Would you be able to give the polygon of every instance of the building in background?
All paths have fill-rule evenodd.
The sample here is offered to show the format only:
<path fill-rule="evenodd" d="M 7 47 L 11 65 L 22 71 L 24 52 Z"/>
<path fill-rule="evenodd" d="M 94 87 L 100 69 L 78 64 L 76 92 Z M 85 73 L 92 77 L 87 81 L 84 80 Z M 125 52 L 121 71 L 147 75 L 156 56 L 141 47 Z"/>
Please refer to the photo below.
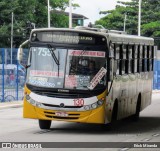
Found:
<path fill-rule="evenodd" d="M 88 18 L 80 14 L 72 13 L 72 19 L 73 27 L 76 26 L 84 26 L 84 20 L 87 19 L 88 19 Z M 51 13 L 62 14 L 67 15 L 65 16 L 69 16 L 69 12 L 60 11 L 56 10 L 52 10 Z"/>

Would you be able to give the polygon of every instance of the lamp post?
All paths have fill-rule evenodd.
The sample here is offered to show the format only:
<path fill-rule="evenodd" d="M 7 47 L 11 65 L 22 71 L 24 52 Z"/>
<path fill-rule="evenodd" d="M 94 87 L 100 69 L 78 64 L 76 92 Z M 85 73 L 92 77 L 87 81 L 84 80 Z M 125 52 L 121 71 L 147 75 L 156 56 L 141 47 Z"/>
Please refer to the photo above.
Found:
<path fill-rule="evenodd" d="M 139 0 L 139 7 L 138 20 L 138 36 L 141 36 L 141 6 L 142 0 Z"/>
<path fill-rule="evenodd" d="M 70 9 L 69 14 L 69 28 L 72 28 L 72 0 L 69 0 L 69 11 Z"/>
<path fill-rule="evenodd" d="M 12 11 L 11 20 L 11 65 L 12 63 L 12 55 L 13 49 L 12 51 L 13 47 L 13 15 L 14 15 Z"/>
<path fill-rule="evenodd" d="M 48 0 L 48 28 L 50 28 L 50 0 Z"/>

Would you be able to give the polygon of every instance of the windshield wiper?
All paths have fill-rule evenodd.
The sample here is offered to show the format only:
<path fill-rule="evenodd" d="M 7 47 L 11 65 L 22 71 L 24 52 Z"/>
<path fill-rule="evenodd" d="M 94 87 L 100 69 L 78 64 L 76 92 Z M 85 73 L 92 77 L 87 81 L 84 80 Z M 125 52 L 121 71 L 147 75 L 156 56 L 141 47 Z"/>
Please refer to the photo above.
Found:
<path fill-rule="evenodd" d="M 47 45 L 50 52 L 52 56 L 52 57 L 57 65 L 58 67 L 58 78 L 59 76 L 59 64 L 60 66 L 59 59 L 59 51 L 58 54 L 58 60 L 54 52 L 55 50 L 54 46 L 53 48 L 52 45 L 49 44 Z"/>
<path fill-rule="evenodd" d="M 48 44 L 47 45 L 52 56 L 55 62 L 58 66 L 60 65 L 59 61 L 56 56 L 54 52 L 55 50 L 54 46 L 53 48 L 52 45 Z"/>

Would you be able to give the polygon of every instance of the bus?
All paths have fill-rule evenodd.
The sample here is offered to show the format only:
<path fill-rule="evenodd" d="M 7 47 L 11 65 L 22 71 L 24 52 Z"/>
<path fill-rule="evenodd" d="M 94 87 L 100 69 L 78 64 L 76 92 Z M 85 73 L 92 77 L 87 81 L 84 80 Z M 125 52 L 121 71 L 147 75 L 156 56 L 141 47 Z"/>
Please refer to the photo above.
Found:
<path fill-rule="evenodd" d="M 136 121 L 139 117 L 139 113 L 151 103 L 152 91 L 153 70 L 154 54 L 154 40 L 151 38 L 129 35 L 123 32 L 119 32 L 110 30 L 85 27 L 78 27 L 73 29 L 63 28 L 52 28 L 32 29 L 29 40 L 28 40 L 21 44 L 18 50 L 18 61 L 25 67 L 27 72 L 24 93 L 23 117 L 26 118 L 38 119 L 40 129 L 50 129 L 52 120 L 85 123 L 107 124 L 128 117 L 130 117 Z M 29 47 L 27 56 L 24 52 L 23 49 L 26 45 Z M 92 71 L 89 70 L 90 66 L 92 66 Z"/>

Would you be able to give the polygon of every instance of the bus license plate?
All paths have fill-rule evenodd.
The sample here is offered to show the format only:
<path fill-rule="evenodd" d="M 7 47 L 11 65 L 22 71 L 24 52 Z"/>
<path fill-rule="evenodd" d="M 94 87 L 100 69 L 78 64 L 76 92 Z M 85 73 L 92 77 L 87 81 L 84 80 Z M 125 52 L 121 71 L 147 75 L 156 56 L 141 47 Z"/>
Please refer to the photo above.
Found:
<path fill-rule="evenodd" d="M 55 112 L 55 115 L 58 116 L 63 117 L 67 117 L 69 115 L 65 112 Z"/>

